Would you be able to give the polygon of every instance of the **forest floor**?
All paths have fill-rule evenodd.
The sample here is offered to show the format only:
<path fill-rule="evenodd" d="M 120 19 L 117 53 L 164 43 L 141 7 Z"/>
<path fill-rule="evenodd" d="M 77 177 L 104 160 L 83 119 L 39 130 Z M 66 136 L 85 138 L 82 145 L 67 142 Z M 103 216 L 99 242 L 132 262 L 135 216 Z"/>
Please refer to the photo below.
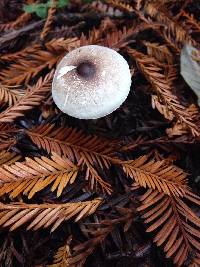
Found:
<path fill-rule="evenodd" d="M 32 0 L 0 0 L 0 181 L 0 266 L 13 267 L 45 267 L 84 266 L 88 267 L 121 266 L 153 266 L 185 266 L 196 267 L 200 266 L 200 170 L 200 114 L 196 96 L 180 74 L 180 52 L 186 43 L 198 48 L 200 44 L 200 2 L 195 0 L 146 0 L 132 0 L 128 1 L 112 0 L 95 1 L 79 0 L 36 1 Z M 121 54 L 128 62 L 132 76 L 131 90 L 126 100 L 118 109 L 108 116 L 94 120 L 82 120 L 71 117 L 61 112 L 56 106 L 51 95 L 52 80 L 57 63 L 70 51 L 81 46 L 95 44 L 112 48 Z"/>

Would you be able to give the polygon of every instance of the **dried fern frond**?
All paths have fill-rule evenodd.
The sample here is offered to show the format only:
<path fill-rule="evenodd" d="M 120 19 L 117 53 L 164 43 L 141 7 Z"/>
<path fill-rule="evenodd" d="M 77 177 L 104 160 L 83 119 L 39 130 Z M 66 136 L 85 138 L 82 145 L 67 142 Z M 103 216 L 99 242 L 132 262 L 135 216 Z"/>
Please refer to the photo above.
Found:
<path fill-rule="evenodd" d="M 64 245 L 60 247 L 54 256 L 53 264 L 48 265 L 47 267 L 70 267 L 70 266 L 72 267 L 72 265 L 70 265 L 71 252 L 69 244 L 70 242 L 68 239 L 67 241 Z"/>
<path fill-rule="evenodd" d="M 129 4 L 123 1 L 119 0 L 104 0 L 106 4 L 107 3 L 108 5 L 112 5 L 111 6 L 116 8 L 122 11 L 129 12 L 133 12 L 134 10 L 134 8 Z"/>
<path fill-rule="evenodd" d="M 5 195 L 3 194 L 8 193 L 10 197 L 14 198 L 21 193 L 28 195 L 28 198 L 32 198 L 36 193 L 42 190 L 51 184 L 52 184 L 51 189 L 52 192 L 57 190 L 57 197 L 59 197 L 64 189 L 68 184 L 72 184 L 76 179 L 78 171 L 78 168 L 70 161 L 67 158 L 58 156 L 54 152 L 50 159 L 44 156 L 40 158 L 36 157 L 32 159 L 30 158 L 26 158 L 25 162 L 16 162 L 12 165 L 7 163 L 0 167 L 0 179 L 1 183 L 6 183 L 0 186 L 0 196 Z"/>
<path fill-rule="evenodd" d="M 16 136 L 13 134 L 16 133 L 16 129 L 8 124 L 6 123 L 0 123 L 0 151 L 7 149 L 7 150 L 12 147 L 12 146 L 16 144 Z"/>
<path fill-rule="evenodd" d="M 109 168 L 110 164 L 110 157 L 113 156 L 114 150 L 112 145 L 110 141 L 101 138 L 96 136 L 86 135 L 81 131 L 71 128 L 57 128 L 53 125 L 46 124 L 27 131 L 28 135 L 31 139 L 38 147 L 46 150 L 50 153 L 53 151 L 60 155 L 63 155 L 67 157 L 73 162 L 79 162 L 79 165 L 86 166 L 86 179 L 89 180 L 92 190 L 98 183 L 102 189 L 108 193 L 112 192 L 111 191 L 111 186 L 102 179 L 99 175 L 96 169 L 98 167 L 101 169 L 105 168 Z"/>
<path fill-rule="evenodd" d="M 189 253 L 199 253 L 200 249 L 200 241 L 199 237 L 200 227 L 200 220 L 186 204 L 179 198 L 175 196 L 173 197 L 168 196 L 155 190 L 149 190 L 141 197 L 142 205 L 137 209 L 144 212 L 143 216 L 145 224 L 148 224 L 147 232 L 157 232 L 154 238 L 154 242 L 159 246 L 164 246 L 164 251 L 167 258 L 172 257 L 175 265 L 179 266 L 183 266 L 184 261 L 186 260 Z"/>
<path fill-rule="evenodd" d="M 185 198 L 191 202 L 193 204 L 197 204 L 195 205 L 200 206 L 200 197 L 195 194 L 194 193 L 190 191 L 186 191 Z"/>
<path fill-rule="evenodd" d="M 138 11 L 142 8 L 143 4 L 143 0 L 135 0 L 136 4 L 135 2 L 135 9 Z"/>
<path fill-rule="evenodd" d="M 110 164 L 109 160 L 112 155 L 113 157 L 114 149 L 111 141 L 96 136 L 86 135 L 80 130 L 74 128 L 70 128 L 62 127 L 58 128 L 53 125 L 48 124 L 44 124 L 32 129 L 30 129 L 26 132 L 31 139 L 38 147 L 47 150 L 49 154 L 53 151 L 60 155 L 66 156 L 72 161 L 79 162 L 83 155 L 93 166 L 95 164 L 100 166 L 100 169 L 104 167 L 109 168 Z"/>
<path fill-rule="evenodd" d="M 2 85 L 0 82 L 0 101 L 9 105 L 7 106 L 12 106 L 24 95 L 24 91 L 23 91 L 19 89 L 18 90 L 16 86 L 12 86 Z"/>
<path fill-rule="evenodd" d="M 128 29 L 125 27 L 124 26 L 122 30 L 116 30 L 112 32 L 107 34 L 106 36 L 101 42 L 102 45 L 109 47 L 116 50 L 117 51 L 122 48 L 126 46 L 133 41 L 133 39 L 139 32 L 144 31 L 151 28 L 157 28 L 157 25 L 152 23 L 143 23 L 141 24 L 135 25 L 132 27 Z"/>
<path fill-rule="evenodd" d="M 81 162 L 80 160 L 78 165 L 83 164 L 83 166 L 86 166 L 86 175 L 85 179 L 89 181 L 91 189 L 95 189 L 94 188 L 97 190 L 98 185 L 100 185 L 103 192 L 110 194 L 112 193 L 112 189 L 111 185 L 103 180 L 100 176 L 97 171 L 93 166 L 93 162 L 92 164 L 85 155 L 86 154 L 82 154 Z"/>
<path fill-rule="evenodd" d="M 0 152 L 0 166 L 3 167 L 1 166 L 5 164 L 9 166 L 10 165 L 14 163 L 22 158 L 22 156 L 13 152 L 9 152 L 9 151 L 4 150 Z"/>
<path fill-rule="evenodd" d="M 88 256 L 93 252 L 97 245 L 99 245 L 106 237 L 112 230 L 112 228 L 110 227 L 105 227 L 101 229 L 98 229 L 97 228 L 95 237 L 73 248 L 73 254 L 68 260 L 70 265 L 69 266 L 77 267 L 80 266 L 84 266 L 84 264 Z"/>
<path fill-rule="evenodd" d="M 200 31 L 200 23 L 195 19 L 193 14 L 189 14 L 187 13 L 183 10 L 181 14 L 181 15 L 184 19 L 184 25 L 189 26 L 190 31 L 192 29 L 194 31 L 198 31 L 196 32 Z"/>
<path fill-rule="evenodd" d="M 200 134 L 200 130 L 191 117 L 191 114 L 185 109 L 188 107 L 183 106 L 180 102 L 178 98 L 172 90 L 173 88 L 171 84 L 171 80 L 167 79 L 162 68 L 158 65 L 156 60 L 145 55 L 133 49 L 128 48 L 128 51 L 129 55 L 133 57 L 133 58 L 137 63 L 139 68 L 146 78 L 151 84 L 153 88 L 158 95 L 169 110 L 169 112 L 172 112 L 176 117 L 178 121 L 185 124 L 190 131 L 191 131 L 194 136 L 199 136 Z"/>
<path fill-rule="evenodd" d="M 15 21 L 12 21 L 8 23 L 0 24 L 0 30 L 3 31 L 13 30 L 18 28 L 26 24 L 31 18 L 32 17 L 31 14 L 25 13 L 24 13 L 18 17 Z"/>
<path fill-rule="evenodd" d="M 141 186 L 145 188 L 157 189 L 161 195 L 163 191 L 166 195 L 183 196 L 187 190 L 186 181 L 186 174 L 180 169 L 173 165 L 166 164 L 165 160 L 156 161 L 154 160 L 149 160 L 147 156 L 142 156 L 135 160 L 123 161 L 122 160 L 121 165 L 126 175 L 130 177 Z"/>
<path fill-rule="evenodd" d="M 97 228 L 94 235 L 94 231 L 92 234 L 90 230 L 89 231 L 93 237 L 87 241 L 75 246 L 76 247 L 70 248 L 69 244 L 71 240 L 70 239 L 66 241 L 64 245 L 59 248 L 54 257 L 53 264 L 47 266 L 50 267 L 68 267 L 66 266 L 73 267 L 77 267 L 84 266 L 84 264 L 88 256 L 94 251 L 95 247 L 101 243 L 112 230 L 114 228 L 110 225 L 102 226 L 100 223 L 98 229 Z"/>
<path fill-rule="evenodd" d="M 42 31 L 40 35 L 40 38 L 43 40 L 48 34 L 50 30 L 50 28 L 53 22 L 56 11 L 56 0 L 53 0 L 51 6 L 48 11 L 48 15 L 44 26 Z"/>
<path fill-rule="evenodd" d="M 115 8 L 110 6 L 107 4 L 100 2 L 102 1 L 96 0 L 98 1 L 93 1 L 89 6 L 88 8 L 94 9 L 94 10 L 107 15 L 108 16 L 116 17 L 120 17 L 122 16 L 122 12 Z"/>
<path fill-rule="evenodd" d="M 144 41 L 144 43 L 147 48 L 147 53 L 152 57 L 156 58 L 157 61 L 161 63 L 166 63 L 170 65 L 174 64 L 173 63 L 173 56 L 171 52 L 169 50 L 166 45 L 162 45 L 158 43 L 155 43 Z"/>
<path fill-rule="evenodd" d="M 164 6 L 160 4 L 160 1 L 156 1 L 150 2 L 148 1 L 144 8 L 145 12 L 151 17 L 156 19 L 156 20 L 164 25 L 163 30 L 160 30 L 160 32 L 168 43 L 179 52 L 181 48 L 185 42 L 192 44 L 195 44 L 194 40 L 190 37 L 188 33 L 180 24 L 173 20 L 173 18 L 169 16 L 168 12 L 167 11 L 164 7 Z"/>
<path fill-rule="evenodd" d="M 80 40 L 80 46 L 95 44 L 99 44 L 102 38 L 103 32 L 103 30 L 94 28 L 88 32 L 87 36 L 82 33 Z"/>
<path fill-rule="evenodd" d="M 122 30 L 118 30 L 111 33 L 108 33 L 103 41 L 103 45 L 104 45 L 113 49 L 117 50 L 117 51 L 121 48 L 127 45 L 130 41 L 129 39 L 137 32 L 138 32 L 138 29 L 133 27 L 133 28 L 128 29 L 125 27 L 124 26 Z"/>
<path fill-rule="evenodd" d="M 40 105 L 42 100 L 46 97 L 48 92 L 50 91 L 52 79 L 53 78 L 54 70 L 53 70 L 48 74 L 46 75 L 44 79 L 40 78 L 34 86 L 28 88 L 28 89 L 25 95 L 18 100 L 14 105 L 8 108 L 0 114 L 0 122 L 11 122 L 15 120 L 17 118 L 23 116 L 24 112 L 31 109 L 36 106 Z"/>
<path fill-rule="evenodd" d="M 25 81 L 26 85 L 30 80 L 47 67 L 51 70 L 64 55 L 69 50 L 80 46 L 80 42 L 77 37 L 65 39 L 64 38 L 54 39 L 49 42 L 45 44 L 46 49 L 40 45 L 32 45 L 34 47 L 26 48 L 20 52 L 1 57 L 1 60 L 15 60 L 15 63 L 11 63 L 8 68 L 2 70 L 0 75 L 0 79 L 3 84 L 12 85 L 18 85 Z"/>
<path fill-rule="evenodd" d="M 28 54 L 32 54 L 36 51 L 42 48 L 41 47 L 39 44 L 34 44 L 34 45 L 26 47 L 23 49 L 14 53 L 9 54 L 8 52 L 8 54 L 4 54 L 0 56 L 0 60 L 3 62 L 16 61 L 23 58 L 24 56 L 25 58 Z"/>
<path fill-rule="evenodd" d="M 100 205 L 102 203 L 102 199 L 96 199 L 91 201 L 79 202 L 73 202 L 62 204 L 26 204 L 24 203 L 0 204 L 0 226 L 5 227 L 9 227 L 10 231 L 12 231 L 23 225 L 28 223 L 27 230 L 37 230 L 41 228 L 46 228 L 51 226 L 51 232 L 55 230 L 60 224 L 74 217 L 74 221 L 76 222 L 89 215 L 93 214 Z"/>
<path fill-rule="evenodd" d="M 155 108 L 167 119 L 170 120 L 170 121 L 174 119 L 175 116 L 174 115 L 172 112 L 172 111 L 169 110 L 166 105 L 162 103 L 162 102 L 158 97 L 157 95 L 153 95 L 151 96 L 152 102 L 152 108 L 156 109 Z"/>
<path fill-rule="evenodd" d="M 116 207 L 116 208 L 118 212 L 120 214 L 113 218 L 111 214 L 111 219 L 108 218 L 104 220 L 101 220 L 97 223 L 92 224 L 88 223 L 84 224 L 83 232 L 85 231 L 91 238 L 87 241 L 75 246 L 76 247 L 71 248 L 71 257 L 68 257 L 68 261 L 70 265 L 74 267 L 83 266 L 88 256 L 93 252 L 97 245 L 98 245 L 103 242 L 106 238 L 114 229 L 118 224 L 125 223 L 124 229 L 122 230 L 126 231 L 131 223 L 132 223 L 133 215 L 135 211 L 133 211 L 133 208 L 128 208 Z"/>
<path fill-rule="evenodd" d="M 169 138 L 171 138 L 175 136 L 181 136 L 187 134 L 188 130 L 185 124 L 181 123 L 180 121 L 176 121 L 172 126 L 172 127 L 166 129 L 166 132 Z"/>
<path fill-rule="evenodd" d="M 95 167 L 99 166 L 101 169 L 105 167 L 109 169 L 110 163 L 122 166 L 126 174 L 137 181 L 142 187 L 157 188 L 160 192 L 164 192 L 168 194 L 183 195 L 186 187 L 186 180 L 185 182 L 186 175 L 183 171 L 173 166 L 166 166 L 163 161 L 156 162 L 152 160 L 148 161 L 148 157 L 146 155 L 135 160 L 126 161 L 122 161 L 115 157 L 113 147 L 108 140 L 102 140 L 97 137 L 86 136 L 80 131 L 76 131 L 76 129 L 68 128 L 54 128 L 54 126 L 47 125 L 43 125 L 36 128 L 37 129 L 28 130 L 27 133 L 34 143 L 40 148 L 47 150 L 48 152 L 53 151 L 60 155 L 64 155 L 74 162 L 76 160 L 80 164 L 87 167 L 86 172 L 86 179 L 91 179 L 92 187 L 95 182 L 99 183 L 104 191 L 110 192 L 110 186 L 100 178 Z"/>
<path fill-rule="evenodd" d="M 9 85 L 16 84 L 20 84 L 23 82 L 27 83 L 34 77 L 39 73 L 46 68 L 52 69 L 59 61 L 65 54 L 66 52 L 84 45 L 95 44 L 99 44 L 102 37 L 103 30 L 98 29 L 94 29 L 89 32 L 89 36 L 87 38 L 83 33 L 80 39 L 76 37 L 69 38 L 65 39 L 64 38 L 54 39 L 46 43 L 45 44 L 45 49 L 42 45 L 34 44 L 31 48 L 26 48 L 19 52 L 7 55 L 1 56 L 1 60 L 10 61 L 15 59 L 15 63 L 11 63 L 8 68 L 2 70 L 0 76 L 0 80 L 5 84 Z"/>
<path fill-rule="evenodd" d="M 198 257 L 194 258 L 193 260 L 189 265 L 189 267 L 199 267 L 200 265 L 200 255 L 199 253 Z"/>

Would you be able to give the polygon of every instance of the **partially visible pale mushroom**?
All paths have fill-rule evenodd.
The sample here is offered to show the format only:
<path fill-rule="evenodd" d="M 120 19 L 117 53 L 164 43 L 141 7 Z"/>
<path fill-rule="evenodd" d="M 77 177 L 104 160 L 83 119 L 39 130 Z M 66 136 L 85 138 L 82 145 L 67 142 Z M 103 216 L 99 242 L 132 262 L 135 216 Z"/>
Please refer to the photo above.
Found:
<path fill-rule="evenodd" d="M 53 99 L 60 110 L 69 115 L 81 119 L 94 119 L 102 117 L 114 111 L 124 102 L 128 95 L 131 84 L 131 76 L 128 64 L 124 58 L 118 53 L 110 48 L 94 45 L 80 47 L 72 51 L 65 56 L 58 65 L 53 79 L 52 90 Z"/>

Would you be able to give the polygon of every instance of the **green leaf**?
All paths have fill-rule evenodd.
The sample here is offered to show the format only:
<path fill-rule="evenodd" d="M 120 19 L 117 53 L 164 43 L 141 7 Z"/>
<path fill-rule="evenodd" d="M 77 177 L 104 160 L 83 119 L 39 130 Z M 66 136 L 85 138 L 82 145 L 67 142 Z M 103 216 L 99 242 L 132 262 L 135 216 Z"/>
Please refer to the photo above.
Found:
<path fill-rule="evenodd" d="M 48 9 L 53 6 L 53 0 L 49 0 L 45 3 L 34 4 L 26 5 L 23 8 L 23 10 L 27 13 L 34 13 L 41 18 L 46 18 L 48 13 Z M 57 4 L 57 8 L 62 8 L 66 6 L 69 2 L 69 0 L 59 0 Z"/>
<path fill-rule="evenodd" d="M 53 0 L 49 0 L 46 4 L 46 5 L 48 8 L 52 7 L 53 3 Z"/>
<path fill-rule="evenodd" d="M 36 11 L 37 7 L 37 5 L 35 4 L 29 4 L 31 5 L 26 5 L 23 7 L 23 11 L 25 11 L 27 13 L 34 13 Z"/>
<path fill-rule="evenodd" d="M 69 4 L 69 0 L 59 0 L 57 6 L 59 7 L 57 8 L 62 8 L 68 5 Z"/>
<path fill-rule="evenodd" d="M 48 9 L 47 5 L 42 5 L 38 6 L 38 7 L 35 12 L 36 12 L 37 16 L 41 17 L 42 18 L 46 18 L 48 13 Z"/>

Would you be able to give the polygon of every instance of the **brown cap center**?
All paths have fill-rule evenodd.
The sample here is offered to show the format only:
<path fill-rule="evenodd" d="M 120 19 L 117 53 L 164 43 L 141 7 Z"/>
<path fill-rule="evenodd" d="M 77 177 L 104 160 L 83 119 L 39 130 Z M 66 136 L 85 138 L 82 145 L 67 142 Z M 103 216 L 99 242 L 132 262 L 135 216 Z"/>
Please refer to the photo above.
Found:
<path fill-rule="evenodd" d="M 77 67 L 77 69 L 76 69 L 78 74 L 84 78 L 89 79 L 93 77 L 96 71 L 95 65 L 93 63 L 89 62 L 84 62 L 80 63 Z"/>

